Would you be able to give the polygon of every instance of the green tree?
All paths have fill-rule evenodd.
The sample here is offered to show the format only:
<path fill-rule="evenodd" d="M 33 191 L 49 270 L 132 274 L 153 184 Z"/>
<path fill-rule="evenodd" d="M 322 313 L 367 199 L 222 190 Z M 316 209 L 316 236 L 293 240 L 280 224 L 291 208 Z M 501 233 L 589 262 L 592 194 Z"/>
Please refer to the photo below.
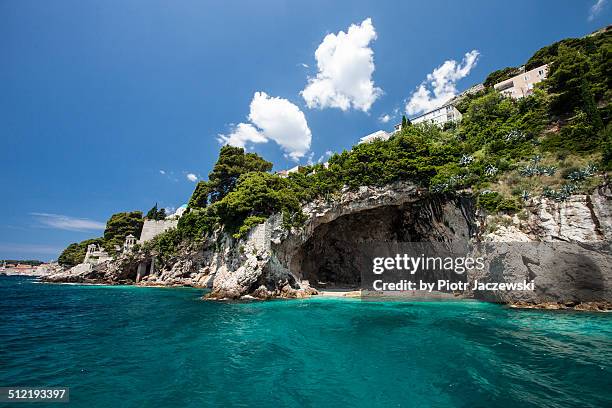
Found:
<path fill-rule="evenodd" d="M 220 200 L 233 190 L 240 176 L 250 172 L 266 172 L 272 170 L 272 163 L 265 160 L 255 153 L 245 153 L 243 148 L 226 145 L 222 147 L 217 161 L 212 171 L 209 175 L 210 195 L 211 202 L 215 202 Z"/>
<path fill-rule="evenodd" d="M 564 45 L 558 47 L 558 54 L 556 60 L 551 66 L 549 76 L 546 82 L 548 91 L 551 95 L 551 102 L 550 107 L 553 114 L 561 116 L 573 115 L 578 111 L 584 111 L 586 114 L 590 123 L 596 131 L 602 128 L 603 124 L 596 105 L 589 83 L 587 75 L 589 71 L 589 64 L 585 55 L 579 51 Z"/>
<path fill-rule="evenodd" d="M 158 207 L 157 202 L 154 207 L 153 207 L 147 212 L 146 217 L 147 219 L 152 220 L 157 220 L 158 214 Z"/>
<path fill-rule="evenodd" d="M 124 212 L 113 214 L 107 222 L 105 231 L 104 232 L 104 245 L 107 251 L 111 253 L 115 253 L 115 245 L 122 246 L 127 235 L 131 234 L 137 237 L 139 237 L 142 230 L 143 222 L 142 212 L 138 211 L 131 212 Z"/>
<path fill-rule="evenodd" d="M 231 192 L 221 200 L 214 204 L 217 213 L 224 224 L 232 231 L 237 230 L 248 216 L 266 216 L 278 211 L 282 210 L 285 205 L 289 195 L 284 195 L 279 192 L 287 186 L 287 181 L 279 176 L 263 172 L 251 172 L 245 174 L 240 178 L 235 190 Z M 296 200 L 293 204 L 298 204 Z"/>
<path fill-rule="evenodd" d="M 205 181 L 199 181 L 188 203 L 188 209 L 203 208 L 207 207 L 209 203 L 209 197 L 211 193 L 211 186 L 209 182 Z"/>
<path fill-rule="evenodd" d="M 165 208 L 159 209 L 158 208 L 157 202 L 154 207 L 149 210 L 146 215 L 146 219 L 153 220 L 164 220 L 166 217 L 166 212 Z"/>

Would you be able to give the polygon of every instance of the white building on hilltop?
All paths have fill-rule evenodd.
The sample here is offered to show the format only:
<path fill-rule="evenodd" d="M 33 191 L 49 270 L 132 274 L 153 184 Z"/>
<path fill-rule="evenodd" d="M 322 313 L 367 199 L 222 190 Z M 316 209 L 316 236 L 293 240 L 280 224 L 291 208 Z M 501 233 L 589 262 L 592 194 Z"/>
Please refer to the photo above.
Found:
<path fill-rule="evenodd" d="M 507 96 L 517 99 L 530 95 L 533 91 L 534 85 L 540 82 L 546 78 L 548 73 L 548 65 L 546 64 L 522 73 L 506 80 L 500 82 L 494 85 L 494 89 Z M 524 71 L 524 67 L 522 67 L 522 71 Z"/>
<path fill-rule="evenodd" d="M 409 120 L 413 124 L 424 123 L 428 122 L 442 127 L 448 122 L 459 122 L 462 118 L 462 114 L 455 106 L 469 95 L 474 95 L 486 89 L 482 83 L 479 83 L 472 86 L 449 100 L 443 105 L 440 107 L 424 113 Z M 399 131 L 402 127 L 401 123 L 394 125 L 395 131 Z"/>
<path fill-rule="evenodd" d="M 358 144 L 369 143 L 370 143 L 376 140 L 381 140 L 385 141 L 388 140 L 391 136 L 390 134 L 382 130 L 379 130 L 379 131 L 372 133 L 361 138 Z"/>
<path fill-rule="evenodd" d="M 425 123 L 430 123 L 442 127 L 449 122 L 458 122 L 462 120 L 462 115 L 450 101 L 440 107 L 433 110 L 431 110 L 409 120 L 412 124 Z M 401 123 L 394 126 L 395 131 L 400 131 L 402 127 Z"/>
<path fill-rule="evenodd" d="M 297 165 L 292 168 L 284 170 L 281 170 L 275 173 L 284 178 L 288 177 L 288 175 L 292 173 L 296 173 L 300 171 L 300 169 L 304 166 Z"/>

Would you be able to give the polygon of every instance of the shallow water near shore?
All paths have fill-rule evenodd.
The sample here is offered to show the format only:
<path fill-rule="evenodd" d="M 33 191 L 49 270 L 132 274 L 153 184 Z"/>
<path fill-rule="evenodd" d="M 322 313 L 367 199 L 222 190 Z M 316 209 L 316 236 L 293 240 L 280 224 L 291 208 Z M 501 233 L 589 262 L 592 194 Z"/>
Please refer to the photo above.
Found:
<path fill-rule="evenodd" d="M 353 299 L 316 298 L 304 300 L 235 303 L 202 301 L 201 290 L 185 288 L 153 288 L 35 284 L 32 278 L 0 277 L 0 386 L 70 386 L 70 406 L 81 407 L 324 406 L 549 407 L 599 407 L 612 405 L 612 314 L 512 310 L 499 305 L 471 301 L 407 302 L 376 302 Z"/>

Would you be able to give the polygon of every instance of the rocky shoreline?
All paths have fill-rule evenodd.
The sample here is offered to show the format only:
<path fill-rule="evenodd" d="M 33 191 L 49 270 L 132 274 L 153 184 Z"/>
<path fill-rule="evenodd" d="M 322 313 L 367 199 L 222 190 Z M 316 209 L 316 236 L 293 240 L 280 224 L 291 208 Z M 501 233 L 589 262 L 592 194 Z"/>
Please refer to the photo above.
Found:
<path fill-rule="evenodd" d="M 309 282 L 341 280 L 350 287 L 357 271 L 364 266 L 354 262 L 358 256 L 353 247 L 367 240 L 385 242 L 398 237 L 406 241 L 441 242 L 467 248 L 474 244 L 495 244 L 487 270 L 479 275 L 468 275 L 468 280 L 499 282 L 534 281 L 537 289 L 533 292 L 464 292 L 460 296 L 510 305 L 519 308 L 591 310 L 608 310 L 612 297 L 612 272 L 610 268 L 610 240 L 612 236 L 612 192 L 607 184 L 586 195 L 575 195 L 563 203 L 544 198 L 530 201 L 521 217 L 504 215 L 486 216 L 476 210 L 469 195 L 454 197 L 433 197 L 409 182 L 400 182 L 382 187 L 362 187 L 356 190 L 345 189 L 336 197 L 316 200 L 302 207 L 307 220 L 302 228 L 284 229 L 281 214 L 274 215 L 252 229 L 245 238 L 235 239 L 220 231 L 207 238 L 202 246 L 181 248 L 175 258 L 165 263 L 156 262 L 154 254 L 139 252 L 119 255 L 116 259 L 93 266 L 81 264 L 43 278 L 47 282 L 130 284 L 145 286 L 190 286 L 210 289 L 207 299 L 245 299 L 304 298 L 318 294 Z M 155 271 L 141 274 L 141 266 L 155 263 Z"/>

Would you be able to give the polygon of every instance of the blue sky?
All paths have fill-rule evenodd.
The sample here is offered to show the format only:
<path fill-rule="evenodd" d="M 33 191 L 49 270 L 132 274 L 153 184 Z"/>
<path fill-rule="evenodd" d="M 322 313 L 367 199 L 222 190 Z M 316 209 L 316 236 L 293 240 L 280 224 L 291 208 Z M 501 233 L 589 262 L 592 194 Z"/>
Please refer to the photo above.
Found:
<path fill-rule="evenodd" d="M 536 49 L 560 39 L 584 35 L 611 22 L 611 7 L 606 0 L 513 1 L 510 8 L 506 2 L 476 1 L 231 1 L 176 1 L 0 0 L 0 144 L 2 155 L 0 178 L 4 193 L 0 205 L 0 258 L 25 258 L 54 259 L 66 244 L 101 235 L 103 224 L 112 213 L 129 210 L 148 210 L 151 206 L 176 207 L 187 201 L 194 187 L 194 179 L 205 178 L 216 159 L 221 140 L 242 144 L 273 162 L 276 170 L 317 160 L 327 152 L 349 149 L 360 137 L 381 129 L 390 130 L 412 100 L 411 113 L 483 80 L 490 71 L 525 62 Z M 419 85 L 424 85 L 420 98 L 412 99 Z M 385 115 L 391 116 L 386 124 L 380 121 Z M 430 82 L 438 80 L 438 91 Z"/>

